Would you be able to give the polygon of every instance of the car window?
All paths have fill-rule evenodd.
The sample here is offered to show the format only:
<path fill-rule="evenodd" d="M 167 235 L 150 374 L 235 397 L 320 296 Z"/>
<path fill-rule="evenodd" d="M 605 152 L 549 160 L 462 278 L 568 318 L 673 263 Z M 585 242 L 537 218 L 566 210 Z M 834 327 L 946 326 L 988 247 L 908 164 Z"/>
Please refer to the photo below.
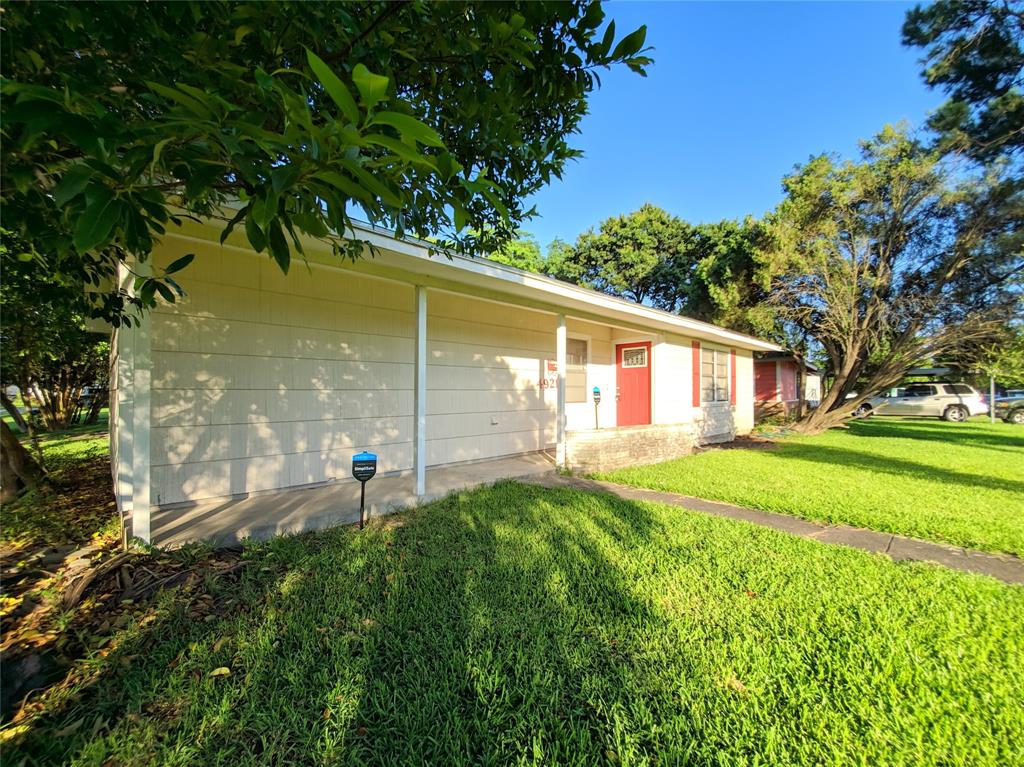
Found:
<path fill-rule="evenodd" d="M 965 384 L 949 384 L 945 387 L 948 393 L 962 395 L 973 395 L 974 393 L 970 386 Z"/>
<path fill-rule="evenodd" d="M 909 397 L 922 397 L 933 396 L 936 392 L 935 386 L 921 384 L 917 384 L 908 387 L 904 396 Z"/>

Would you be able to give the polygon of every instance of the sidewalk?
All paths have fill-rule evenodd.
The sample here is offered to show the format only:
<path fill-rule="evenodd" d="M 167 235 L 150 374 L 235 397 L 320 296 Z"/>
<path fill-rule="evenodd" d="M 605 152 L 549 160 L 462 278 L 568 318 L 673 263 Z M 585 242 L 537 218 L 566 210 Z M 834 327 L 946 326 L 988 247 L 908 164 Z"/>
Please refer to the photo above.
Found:
<path fill-rule="evenodd" d="M 671 505 L 715 516 L 741 520 L 823 543 L 842 545 L 888 556 L 896 561 L 909 560 L 934 562 L 953 569 L 988 575 L 1011 584 L 1024 584 L 1024 560 L 1007 554 L 994 554 L 843 525 L 830 525 L 772 512 L 761 511 L 677 494 L 633 487 L 602 481 L 549 474 L 523 480 L 530 483 L 550 488 L 567 487 L 590 491 L 610 493 L 625 500 L 654 502 Z"/>

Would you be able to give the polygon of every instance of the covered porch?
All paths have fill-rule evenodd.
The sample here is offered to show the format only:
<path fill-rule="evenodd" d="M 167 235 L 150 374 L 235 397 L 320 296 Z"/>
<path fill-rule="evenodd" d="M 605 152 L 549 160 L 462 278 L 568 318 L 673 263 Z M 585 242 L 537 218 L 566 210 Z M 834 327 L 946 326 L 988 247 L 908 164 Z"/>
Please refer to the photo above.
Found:
<path fill-rule="evenodd" d="M 360 488 L 356 481 L 339 481 L 312 487 L 251 494 L 246 497 L 210 500 L 156 509 L 152 512 L 152 543 L 158 547 L 175 548 L 192 541 L 205 540 L 220 545 L 233 545 L 247 538 L 264 540 L 277 535 L 301 533 L 334 525 L 358 523 Z M 452 492 L 492 483 L 505 479 L 537 477 L 554 471 L 554 458 L 549 452 L 535 452 L 509 457 L 433 467 L 426 470 L 424 492 L 417 492 L 415 475 L 409 472 L 388 476 L 377 476 L 366 484 L 366 503 L 369 520 L 443 497 Z"/>

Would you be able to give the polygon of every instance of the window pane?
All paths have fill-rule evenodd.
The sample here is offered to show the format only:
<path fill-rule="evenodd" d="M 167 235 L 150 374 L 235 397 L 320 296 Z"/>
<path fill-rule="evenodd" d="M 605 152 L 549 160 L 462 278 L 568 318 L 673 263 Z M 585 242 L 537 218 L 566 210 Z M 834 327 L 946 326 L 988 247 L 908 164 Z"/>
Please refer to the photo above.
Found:
<path fill-rule="evenodd" d="M 647 367 L 647 351 L 646 347 L 635 347 L 633 348 L 626 348 L 622 350 L 621 358 L 623 368 L 638 368 Z"/>
<path fill-rule="evenodd" d="M 568 339 L 566 348 L 567 354 L 567 364 L 570 366 L 585 366 L 587 363 L 587 344 L 586 340 L 580 339 Z"/>

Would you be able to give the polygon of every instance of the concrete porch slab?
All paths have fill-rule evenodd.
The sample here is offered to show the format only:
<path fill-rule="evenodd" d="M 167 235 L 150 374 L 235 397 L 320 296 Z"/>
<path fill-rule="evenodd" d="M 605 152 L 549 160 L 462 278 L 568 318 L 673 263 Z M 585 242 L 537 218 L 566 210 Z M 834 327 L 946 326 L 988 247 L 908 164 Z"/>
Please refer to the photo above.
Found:
<path fill-rule="evenodd" d="M 219 545 L 233 545 L 247 538 L 263 540 L 277 535 L 310 531 L 335 525 L 358 523 L 359 483 L 352 480 L 299 489 L 249 495 L 241 498 L 217 499 L 152 511 L 153 544 L 162 548 L 175 548 L 192 541 L 212 541 Z M 493 483 L 503 479 L 537 477 L 554 471 L 554 458 L 547 453 L 539 452 L 488 460 L 446 465 L 428 469 L 426 473 L 426 496 L 418 499 L 414 492 L 414 478 L 410 472 L 395 476 L 378 476 L 367 483 L 367 507 L 371 518 L 440 498 L 454 491 Z"/>

